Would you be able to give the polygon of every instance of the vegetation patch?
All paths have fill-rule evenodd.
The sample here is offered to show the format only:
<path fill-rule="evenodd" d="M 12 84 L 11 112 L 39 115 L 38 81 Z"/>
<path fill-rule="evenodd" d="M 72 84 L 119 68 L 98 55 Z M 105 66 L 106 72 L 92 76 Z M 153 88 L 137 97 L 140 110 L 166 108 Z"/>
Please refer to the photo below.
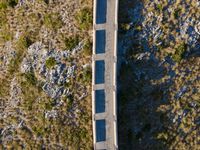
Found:
<path fill-rule="evenodd" d="M 71 50 L 76 47 L 79 43 L 79 38 L 76 34 L 76 36 L 72 36 L 65 39 L 65 46 L 67 50 Z"/>
<path fill-rule="evenodd" d="M 54 57 L 50 57 L 46 60 L 45 64 L 48 69 L 50 69 L 55 66 L 57 62 L 56 61 Z"/>
<path fill-rule="evenodd" d="M 35 76 L 34 72 L 31 72 L 24 74 L 25 78 L 28 83 L 28 84 L 36 86 L 37 82 L 37 78 Z"/>
<path fill-rule="evenodd" d="M 0 10 L 4 10 L 8 8 L 6 7 L 12 7 L 13 8 L 18 4 L 18 0 L 1 0 L 0 5 Z"/>
<path fill-rule="evenodd" d="M 49 13 L 45 15 L 44 18 L 44 24 L 47 28 L 54 29 L 58 29 L 62 27 L 63 23 L 59 14 L 57 13 Z"/>
<path fill-rule="evenodd" d="M 175 9 L 174 14 L 174 18 L 177 19 L 179 18 L 181 11 L 181 9 L 179 8 L 177 9 Z"/>
<path fill-rule="evenodd" d="M 162 4 L 158 4 L 157 7 L 157 9 L 161 12 L 162 12 L 163 8 Z"/>
<path fill-rule="evenodd" d="M 0 4 L 0 10 L 4 10 L 7 9 L 8 5 L 7 5 L 6 1 L 1 1 Z"/>
<path fill-rule="evenodd" d="M 86 67 L 83 73 L 83 81 L 87 83 L 91 83 L 92 77 L 92 68 L 88 66 L 89 67 Z"/>
<path fill-rule="evenodd" d="M 1 39 L 2 41 L 0 42 L 4 42 L 12 40 L 13 36 L 13 32 L 12 34 L 11 32 L 7 26 L 2 26 L 2 30 L 0 32 Z"/>
<path fill-rule="evenodd" d="M 175 50 L 175 52 L 172 57 L 174 61 L 179 62 L 183 59 L 185 53 L 187 48 L 187 45 L 184 43 L 180 44 Z"/>
<path fill-rule="evenodd" d="M 83 54 L 86 56 L 91 56 L 92 54 L 92 41 L 91 43 L 89 39 L 87 40 L 86 41 L 83 48 Z"/>
<path fill-rule="evenodd" d="M 9 6 L 14 8 L 18 3 L 18 0 L 8 0 L 8 4 Z"/>
<path fill-rule="evenodd" d="M 128 23 L 121 23 L 120 25 L 120 29 L 123 31 L 128 31 L 130 28 L 130 24 Z"/>
<path fill-rule="evenodd" d="M 32 43 L 33 45 L 33 43 L 29 36 L 28 35 L 24 35 L 22 36 L 18 39 L 18 40 L 15 45 L 17 50 L 22 50 L 20 51 L 27 49 Z"/>
<path fill-rule="evenodd" d="M 87 29 L 91 28 L 92 22 L 92 10 L 88 7 L 86 7 L 82 9 L 76 14 L 75 18 L 78 26 L 78 27 L 83 30 L 87 30 Z"/>
<path fill-rule="evenodd" d="M 28 37 L 24 36 L 23 36 L 19 38 L 15 45 L 16 51 L 14 52 L 16 52 L 14 56 L 11 60 L 8 66 L 8 70 L 9 74 L 13 75 L 13 74 L 17 72 L 24 56 L 25 56 L 26 51 L 25 51 L 32 43 Z"/>
<path fill-rule="evenodd" d="M 2 28 L 2 26 L 6 26 L 7 24 L 7 20 L 8 22 L 7 17 L 5 11 L 0 11 L 0 28 Z"/>
<path fill-rule="evenodd" d="M 89 9 L 93 5 L 88 5 L 91 1 L 86 0 L 80 8 L 83 14 L 80 14 L 81 22 L 80 30 L 76 30 L 73 25 L 69 27 L 63 23 L 60 13 L 56 13 L 58 9 L 65 8 L 73 18 L 73 11 L 77 13 L 77 7 L 74 7 L 75 2 L 71 1 L 61 3 L 48 0 L 36 0 L 33 5 L 28 3 L 22 6 L 18 7 L 19 0 L 0 0 L 0 44 L 2 51 L 1 55 L 6 57 L 0 58 L 1 67 L 3 71 L 0 77 L 0 98 L 5 109 L 3 116 L 7 111 L 12 111 L 12 115 L 6 116 L 6 121 L 2 120 L 0 126 L 4 129 L 10 124 L 22 124 L 21 128 L 17 128 L 13 133 L 8 131 L 8 137 L 21 137 L 7 142 L 7 139 L 2 137 L 0 149 L 22 149 L 22 145 L 26 145 L 26 149 L 41 149 L 42 145 L 50 149 L 92 149 L 91 110 L 91 104 L 89 91 L 91 79 L 91 70 L 87 68 L 82 68 L 82 64 L 91 63 L 89 58 L 92 53 L 92 41 L 89 36 L 88 30 L 92 23 L 92 10 L 88 13 L 86 9 L 81 9 L 87 5 Z M 41 61 L 48 70 L 57 67 L 58 63 L 56 57 L 52 55 L 45 58 L 41 55 L 34 59 L 32 54 L 27 53 L 28 48 L 35 42 L 41 42 L 44 47 L 50 51 L 58 50 L 62 49 L 67 50 L 72 50 L 77 47 L 81 47 L 83 54 L 78 54 L 75 56 L 70 54 L 69 57 L 61 56 L 61 63 L 65 63 L 70 66 L 76 64 L 76 68 L 75 75 L 81 72 L 82 76 L 81 82 L 75 76 L 65 79 L 67 83 L 62 87 L 62 83 L 55 84 L 49 81 L 48 75 L 42 76 L 37 73 L 40 66 L 36 66 L 36 70 L 31 69 L 31 71 L 26 73 L 22 73 L 21 67 L 25 67 L 26 64 L 30 67 L 29 61 Z M 63 101 L 59 101 L 59 98 L 53 99 L 51 97 L 50 92 L 57 94 L 57 88 L 71 93 L 63 94 L 67 97 Z M 83 40 L 78 36 L 84 33 L 86 37 L 83 45 L 78 43 Z M 63 69 L 61 74 L 67 74 L 70 69 Z M 48 36 L 44 36 L 43 28 L 49 32 Z M 10 96 L 13 96 L 17 104 L 12 103 Z M 47 89 L 42 89 L 43 85 L 47 85 Z M 28 62 L 22 63 L 25 57 Z M 61 27 L 64 32 L 58 31 Z M 22 110 L 25 114 L 19 114 Z M 30 140 L 34 136 L 36 140 Z M 85 99 L 81 102 L 79 98 Z M 40 62 L 35 65 L 41 65 Z M 16 38 L 13 37 L 16 33 Z M 76 116 L 72 118 L 69 116 Z M 41 46 L 36 43 L 35 45 Z M 51 86 L 54 88 L 49 88 Z M 76 110 L 81 110 L 80 112 Z M 58 145 L 53 143 L 58 143 Z"/>

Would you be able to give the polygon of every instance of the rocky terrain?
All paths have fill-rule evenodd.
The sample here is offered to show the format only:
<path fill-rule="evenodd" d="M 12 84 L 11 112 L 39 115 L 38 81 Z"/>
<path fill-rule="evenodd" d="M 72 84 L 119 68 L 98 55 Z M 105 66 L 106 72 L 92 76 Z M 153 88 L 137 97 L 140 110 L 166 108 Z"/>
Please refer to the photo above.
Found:
<path fill-rule="evenodd" d="M 200 118 L 199 112 L 200 112 L 200 46 L 200 4 L 198 0 L 149 0 L 138 1 L 126 0 L 120 1 L 119 24 L 119 58 L 121 66 L 119 72 L 119 97 L 119 109 L 118 113 L 119 123 L 118 127 L 119 131 L 119 149 L 130 150 L 134 149 L 139 150 L 200 150 L 200 126 L 199 122 Z"/>
<path fill-rule="evenodd" d="M 92 1 L 86 0 L 1 0 L 0 6 L 0 78 L 0 149 L 71 149 L 92 149 L 91 101 L 90 93 L 91 73 L 91 53 L 92 49 L 91 45 L 92 5 Z"/>

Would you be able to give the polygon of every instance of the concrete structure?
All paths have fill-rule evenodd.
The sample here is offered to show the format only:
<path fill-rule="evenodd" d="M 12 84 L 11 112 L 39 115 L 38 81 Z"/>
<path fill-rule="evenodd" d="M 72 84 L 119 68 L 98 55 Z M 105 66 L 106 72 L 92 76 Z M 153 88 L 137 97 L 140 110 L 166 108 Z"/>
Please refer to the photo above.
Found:
<path fill-rule="evenodd" d="M 117 68 L 116 70 L 117 64 L 117 43 L 118 11 L 118 0 L 94 0 L 94 8 L 93 13 L 94 11 L 93 28 L 94 29 L 93 36 L 93 49 L 92 66 L 93 70 L 92 89 L 92 98 L 93 128 L 93 132 L 94 150 L 114 150 L 118 149 L 117 128 L 117 109 L 116 88 L 117 82 L 116 84 Z M 98 63 L 103 61 L 102 65 L 97 65 Z M 104 75 L 104 79 L 102 79 L 102 74 Z M 102 102 L 104 104 L 99 104 Z M 99 75 L 95 74 L 98 73 Z M 101 96 L 98 98 L 96 97 Z"/>

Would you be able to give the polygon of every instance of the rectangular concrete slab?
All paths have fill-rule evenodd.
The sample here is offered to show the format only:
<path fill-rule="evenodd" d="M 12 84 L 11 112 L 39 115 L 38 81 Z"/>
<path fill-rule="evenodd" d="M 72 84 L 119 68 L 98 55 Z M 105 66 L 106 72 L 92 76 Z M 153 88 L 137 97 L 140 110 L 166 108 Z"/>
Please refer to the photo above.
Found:
<path fill-rule="evenodd" d="M 106 139 L 106 121 L 104 120 L 96 120 L 96 142 L 99 142 L 107 140 Z"/>
<path fill-rule="evenodd" d="M 104 30 L 97 30 L 96 33 L 96 48 L 95 52 L 96 54 L 100 54 L 105 53 L 105 49 L 106 39 L 106 31 Z"/>
<path fill-rule="evenodd" d="M 95 109 L 96 113 L 101 113 L 105 112 L 105 91 L 103 90 L 96 90 L 95 93 L 95 101 L 96 99 L 95 105 Z"/>
<path fill-rule="evenodd" d="M 99 60 L 95 62 L 95 72 L 96 70 L 95 75 L 95 84 L 103 84 L 105 81 L 105 76 L 104 78 L 105 74 L 105 64 L 104 60 Z"/>
<path fill-rule="evenodd" d="M 96 24 L 101 24 L 106 23 L 106 19 L 107 9 L 107 0 L 97 0 L 96 7 Z"/>

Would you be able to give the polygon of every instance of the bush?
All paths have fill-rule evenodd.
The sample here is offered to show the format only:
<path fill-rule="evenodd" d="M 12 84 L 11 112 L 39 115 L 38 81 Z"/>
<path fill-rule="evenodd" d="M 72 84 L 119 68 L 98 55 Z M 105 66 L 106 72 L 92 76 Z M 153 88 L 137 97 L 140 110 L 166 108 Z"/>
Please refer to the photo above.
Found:
<path fill-rule="evenodd" d="M 58 29 L 62 27 L 63 23 L 59 14 L 57 13 L 48 13 L 50 14 L 46 14 L 44 17 L 44 24 L 47 28 L 54 29 Z"/>
<path fill-rule="evenodd" d="M 67 102 L 67 109 L 71 109 L 72 108 L 74 99 L 72 95 L 69 95 L 66 100 Z"/>
<path fill-rule="evenodd" d="M 174 18 L 177 19 L 179 18 L 181 11 L 180 7 L 178 10 L 177 8 L 174 12 Z"/>
<path fill-rule="evenodd" d="M 42 0 L 47 4 L 49 4 L 49 0 Z"/>
<path fill-rule="evenodd" d="M 142 26 L 139 25 L 134 28 L 138 31 L 142 31 Z"/>
<path fill-rule="evenodd" d="M 8 4 L 9 6 L 14 8 L 18 3 L 18 0 L 8 0 Z"/>
<path fill-rule="evenodd" d="M 30 37 L 23 35 L 25 36 L 21 36 L 18 40 L 16 44 L 16 49 L 21 50 L 25 50 L 26 49 L 33 43 L 31 39 L 30 38 Z"/>
<path fill-rule="evenodd" d="M 48 102 L 46 103 L 45 104 L 45 109 L 48 110 L 52 110 L 53 107 L 52 102 Z"/>
<path fill-rule="evenodd" d="M 0 1 L 0 10 L 5 10 L 8 6 L 8 4 L 7 3 L 2 1 L 1 3 Z"/>
<path fill-rule="evenodd" d="M 130 28 L 130 24 L 128 23 L 121 23 L 120 25 L 120 29 L 124 31 L 128 31 Z"/>
<path fill-rule="evenodd" d="M 79 43 L 79 37 L 77 35 L 74 37 L 69 37 L 65 39 L 65 46 L 67 50 L 71 50 L 76 47 Z"/>
<path fill-rule="evenodd" d="M 86 67 L 84 71 L 83 72 L 83 78 L 84 82 L 89 83 L 91 82 L 92 78 L 92 71 L 91 67 Z"/>
<path fill-rule="evenodd" d="M 37 84 L 37 80 L 35 76 L 34 72 L 32 72 L 24 74 L 25 78 L 28 83 L 28 84 L 36 86 L 35 85 Z"/>
<path fill-rule="evenodd" d="M 2 38 L 3 42 L 9 41 L 12 40 L 13 35 L 9 29 L 8 27 L 4 26 L 2 26 L 2 31 L 0 31 L 0 35 Z"/>
<path fill-rule="evenodd" d="M 2 26 L 6 26 L 8 21 L 7 18 L 6 13 L 4 11 L 0 11 L 0 28 L 2 28 Z"/>
<path fill-rule="evenodd" d="M 90 40 L 87 40 L 84 45 L 83 50 L 84 55 L 87 56 L 91 56 L 92 54 L 92 42 L 91 44 Z"/>
<path fill-rule="evenodd" d="M 85 30 L 86 30 L 90 28 L 91 28 L 92 22 L 92 10 L 90 8 L 86 7 L 84 8 L 77 13 L 75 17 L 77 23 L 80 29 Z"/>
<path fill-rule="evenodd" d="M 50 69 L 56 65 L 56 61 L 54 57 L 51 57 L 47 59 L 45 63 L 46 67 Z"/>
<path fill-rule="evenodd" d="M 184 43 L 180 44 L 176 49 L 175 52 L 172 56 L 173 60 L 177 62 L 180 62 L 183 58 L 187 48 L 187 45 Z"/>
<path fill-rule="evenodd" d="M 157 8 L 160 12 L 164 9 L 163 8 L 162 4 L 158 4 L 157 7 Z"/>
<path fill-rule="evenodd" d="M 12 58 L 8 66 L 8 71 L 11 75 L 12 74 L 18 71 L 19 66 L 25 54 L 25 51 L 32 43 L 28 37 L 24 36 L 20 37 L 16 43 L 15 47 L 16 49 L 16 56 L 15 54 L 14 58 Z"/>
<path fill-rule="evenodd" d="M 1 0 L 0 5 L 0 10 L 3 10 L 7 9 L 8 5 L 9 6 L 13 8 L 18 4 L 18 0 Z"/>

